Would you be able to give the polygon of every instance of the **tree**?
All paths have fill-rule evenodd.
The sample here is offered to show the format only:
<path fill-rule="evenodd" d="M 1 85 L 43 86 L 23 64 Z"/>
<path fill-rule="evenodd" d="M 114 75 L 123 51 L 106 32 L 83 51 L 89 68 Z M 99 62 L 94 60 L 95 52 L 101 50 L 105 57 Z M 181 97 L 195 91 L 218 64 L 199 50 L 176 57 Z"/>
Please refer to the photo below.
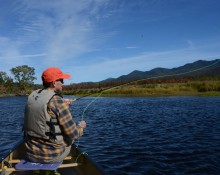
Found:
<path fill-rule="evenodd" d="M 0 85 L 4 85 L 7 77 L 7 74 L 4 72 L 0 71 Z"/>
<path fill-rule="evenodd" d="M 13 79 L 8 76 L 7 76 L 5 80 L 5 82 L 4 87 L 5 87 L 7 92 L 10 93 L 11 93 L 15 90 L 14 89 Z"/>
<path fill-rule="evenodd" d="M 32 67 L 26 66 L 28 65 L 24 65 L 22 66 L 18 66 L 14 68 L 13 68 L 10 70 L 14 76 L 14 79 L 17 81 L 19 89 L 25 93 L 26 93 L 29 87 L 33 84 L 34 84 L 34 80 L 36 79 L 35 74 L 35 69 Z"/>
<path fill-rule="evenodd" d="M 6 93 L 7 92 L 11 93 L 12 92 L 14 87 L 13 86 L 13 79 L 8 76 L 7 73 L 0 71 L 0 84 L 2 92 Z"/>

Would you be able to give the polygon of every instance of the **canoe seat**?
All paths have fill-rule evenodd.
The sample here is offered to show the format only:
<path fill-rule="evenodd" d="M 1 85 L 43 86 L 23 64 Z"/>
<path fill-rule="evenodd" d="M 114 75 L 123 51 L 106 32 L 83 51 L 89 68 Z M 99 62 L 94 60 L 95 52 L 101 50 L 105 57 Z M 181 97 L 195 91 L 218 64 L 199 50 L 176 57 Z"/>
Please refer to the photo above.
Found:
<path fill-rule="evenodd" d="M 63 164 L 61 163 L 47 164 L 43 164 L 39 163 L 29 162 L 25 160 L 21 160 L 21 161 L 17 159 L 12 163 L 17 163 L 13 169 L 13 167 L 9 168 L 8 167 L 4 169 L 1 169 L 0 167 L 0 173 L 4 170 L 6 172 L 14 172 L 18 171 L 33 170 L 55 170 L 59 168 L 62 168 L 75 167 L 82 164 L 77 163 L 67 163 Z"/>
<path fill-rule="evenodd" d="M 74 167 L 81 165 L 80 163 L 65 163 L 65 161 L 71 161 L 73 159 L 72 156 L 68 156 L 65 158 L 63 164 L 61 161 L 60 163 L 46 164 L 37 163 L 26 161 L 28 160 L 13 159 L 12 152 L 9 156 L 9 160 L 7 161 L 12 167 L 9 166 L 5 169 L 1 169 L 0 167 L 0 173 L 4 170 L 6 172 L 13 172 L 27 170 L 55 170 L 59 168 L 63 168 Z M 15 164 L 15 166 L 12 166 L 12 164 Z M 3 162 L 1 163 L 3 164 Z M 1 166 L 3 167 L 3 165 Z"/>
<path fill-rule="evenodd" d="M 63 162 L 55 163 L 47 163 L 49 164 L 38 163 L 30 162 L 26 160 L 21 160 L 20 162 L 15 165 L 15 169 L 20 170 L 54 170 L 58 169 L 58 168 L 62 163 Z"/>

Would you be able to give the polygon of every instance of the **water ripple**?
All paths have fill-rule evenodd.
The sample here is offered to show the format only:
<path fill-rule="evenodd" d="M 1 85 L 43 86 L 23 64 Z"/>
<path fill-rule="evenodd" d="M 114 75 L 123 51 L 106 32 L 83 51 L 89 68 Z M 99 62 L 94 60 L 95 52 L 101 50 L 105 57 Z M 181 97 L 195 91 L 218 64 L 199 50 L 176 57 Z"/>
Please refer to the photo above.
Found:
<path fill-rule="evenodd" d="M 159 175 L 182 175 L 189 174 L 216 175 L 220 173 L 219 165 L 220 161 L 220 98 L 198 97 L 159 97 L 155 98 L 99 98 L 91 105 L 85 113 L 84 119 L 87 121 L 87 127 L 83 136 L 75 143 L 93 159 L 102 166 L 107 173 L 117 175 L 138 175 L 142 174 Z M 1 154 L 9 150 L 7 146 L 12 147 L 13 140 L 17 137 L 21 136 L 21 131 L 23 119 L 23 112 L 24 104 L 26 99 L 18 98 L 8 100 L 0 99 L 1 108 L 0 117 L 1 132 L 3 135 L 1 138 Z M 83 111 L 93 98 L 89 97 L 78 101 L 73 104 L 70 109 L 74 116 L 75 121 L 81 120 L 81 116 Z"/>

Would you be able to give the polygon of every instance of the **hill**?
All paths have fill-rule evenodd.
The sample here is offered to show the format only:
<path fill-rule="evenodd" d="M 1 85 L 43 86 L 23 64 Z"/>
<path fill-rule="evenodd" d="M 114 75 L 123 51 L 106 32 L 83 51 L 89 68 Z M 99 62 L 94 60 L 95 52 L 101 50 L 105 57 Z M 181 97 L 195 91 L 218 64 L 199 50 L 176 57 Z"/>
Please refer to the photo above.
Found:
<path fill-rule="evenodd" d="M 170 69 L 164 68 L 156 68 L 149 71 L 140 71 L 136 70 L 126 75 L 123 75 L 117 78 L 109 78 L 105 80 L 101 81 L 102 82 L 126 82 L 143 79 L 153 78 L 172 77 L 199 77 L 206 76 L 219 77 L 220 75 L 220 59 L 218 59 L 211 61 L 199 60 L 195 62 L 186 64 L 182 66 L 175 68 Z"/>

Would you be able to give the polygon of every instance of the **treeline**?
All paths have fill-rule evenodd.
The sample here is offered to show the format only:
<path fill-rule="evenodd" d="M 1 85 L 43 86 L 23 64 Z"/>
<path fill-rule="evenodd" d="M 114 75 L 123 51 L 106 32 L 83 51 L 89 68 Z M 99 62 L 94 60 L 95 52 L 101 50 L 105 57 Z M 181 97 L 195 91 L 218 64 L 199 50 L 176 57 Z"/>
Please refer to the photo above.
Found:
<path fill-rule="evenodd" d="M 135 80 L 131 82 L 126 81 L 96 82 L 88 82 L 75 84 L 65 85 L 63 87 L 63 95 L 77 95 L 82 96 L 88 94 L 93 94 L 93 95 L 101 93 L 105 96 L 138 96 L 177 95 L 188 95 L 199 93 L 210 92 L 214 92 L 220 95 L 220 76 L 210 77 L 205 76 L 201 77 L 199 76 L 195 77 L 186 77 L 179 77 L 159 78 L 145 79 L 139 80 Z M 13 77 L 8 76 L 4 71 L 0 71 L 0 95 L 9 94 L 14 94 L 25 95 L 36 89 L 42 88 L 42 85 L 34 84 L 35 76 L 35 68 L 24 65 L 13 68 L 10 70 L 13 76 Z"/>
<path fill-rule="evenodd" d="M 176 95 L 194 95 L 198 93 L 211 92 L 218 92 L 220 95 L 220 77 L 179 77 L 174 78 L 162 78 L 143 80 L 139 80 L 131 82 L 107 82 L 91 83 L 93 82 L 74 84 L 64 86 L 64 94 L 69 95 L 81 95 L 90 94 L 97 95 L 102 92 L 102 95 L 107 96 L 143 96 Z"/>

